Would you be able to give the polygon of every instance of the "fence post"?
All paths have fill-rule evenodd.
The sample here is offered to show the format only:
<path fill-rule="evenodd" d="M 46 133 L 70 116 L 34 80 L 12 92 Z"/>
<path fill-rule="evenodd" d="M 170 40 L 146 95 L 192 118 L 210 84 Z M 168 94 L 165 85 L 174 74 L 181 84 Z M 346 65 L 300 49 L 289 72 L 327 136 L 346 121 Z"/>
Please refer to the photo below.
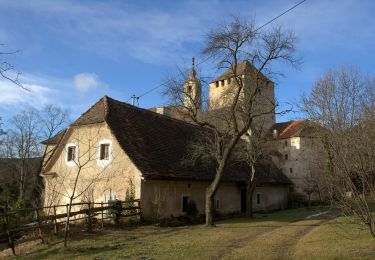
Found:
<path fill-rule="evenodd" d="M 68 218 L 69 204 L 66 204 L 66 222 L 68 222 Z M 70 229 L 70 225 L 67 225 L 67 231 L 71 230 Z"/>
<path fill-rule="evenodd" d="M 35 209 L 36 216 L 38 224 L 38 229 L 39 237 L 44 243 L 43 235 L 42 237 L 41 222 L 39 212 L 39 210 L 37 209 Z"/>
<path fill-rule="evenodd" d="M 12 250 L 13 255 L 16 255 L 15 250 L 14 242 L 9 229 L 8 215 L 5 212 L 4 219 L 4 223 L 6 231 L 8 238 L 8 243 Z"/>
<path fill-rule="evenodd" d="M 88 208 L 87 212 L 88 220 L 88 231 L 92 231 L 92 225 L 91 210 L 91 202 L 88 202 Z"/>
<path fill-rule="evenodd" d="M 102 201 L 101 203 L 101 227 L 103 230 L 104 226 L 104 206 Z"/>
<path fill-rule="evenodd" d="M 53 208 L 54 218 L 54 234 L 57 235 L 58 235 L 58 227 L 57 220 L 56 211 L 56 207 L 54 204 Z"/>

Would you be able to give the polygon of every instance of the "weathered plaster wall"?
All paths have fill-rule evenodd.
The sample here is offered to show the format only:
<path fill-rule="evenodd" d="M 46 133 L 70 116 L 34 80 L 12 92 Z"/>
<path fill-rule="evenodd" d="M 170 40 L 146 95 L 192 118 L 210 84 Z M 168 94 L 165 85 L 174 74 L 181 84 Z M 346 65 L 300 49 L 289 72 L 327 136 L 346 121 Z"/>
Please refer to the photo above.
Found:
<path fill-rule="evenodd" d="M 142 182 L 142 187 L 141 202 L 143 215 L 147 218 L 168 218 L 172 216 L 178 216 L 186 214 L 182 210 L 182 197 L 186 196 L 195 201 L 200 214 L 204 214 L 205 210 L 205 191 L 209 183 L 205 182 L 187 181 L 165 181 L 147 180 Z M 288 201 L 288 187 L 282 186 L 267 186 L 263 187 L 257 187 L 254 194 L 253 203 L 255 210 L 270 210 L 286 208 Z M 241 210 L 241 188 L 238 184 L 232 183 L 222 183 L 215 197 L 215 207 L 218 199 L 220 207 L 215 210 L 223 214 L 230 213 L 239 213 Z M 260 204 L 257 204 L 256 194 L 260 193 Z"/>
<path fill-rule="evenodd" d="M 108 127 L 106 123 L 76 127 L 71 128 L 66 135 L 56 154 L 45 172 L 56 173 L 56 177 L 49 176 L 44 178 L 46 183 L 44 205 L 63 204 L 67 203 L 72 192 L 76 176 L 79 172 L 76 194 L 83 193 L 73 202 L 90 201 L 101 202 L 107 200 L 116 198 L 122 200 L 125 198 L 125 193 L 132 181 L 135 189 L 136 198 L 140 198 L 140 189 L 141 173 L 135 166 L 121 148 Z M 99 155 L 98 150 L 103 139 L 111 142 L 110 154 L 111 160 L 110 164 L 105 165 L 99 161 Z M 66 149 L 65 144 L 76 144 L 78 148 L 77 161 L 73 166 L 66 163 Z"/>

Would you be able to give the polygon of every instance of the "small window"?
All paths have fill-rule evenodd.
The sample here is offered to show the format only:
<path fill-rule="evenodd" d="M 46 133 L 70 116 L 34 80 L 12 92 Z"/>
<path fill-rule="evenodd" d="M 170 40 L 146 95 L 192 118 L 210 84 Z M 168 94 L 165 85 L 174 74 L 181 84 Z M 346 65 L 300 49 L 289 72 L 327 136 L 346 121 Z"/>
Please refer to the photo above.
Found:
<path fill-rule="evenodd" d="M 284 143 L 285 147 L 289 146 L 288 145 L 288 141 L 286 139 Z"/>
<path fill-rule="evenodd" d="M 192 87 L 190 84 L 187 88 L 187 92 L 189 95 L 192 91 Z"/>
<path fill-rule="evenodd" d="M 257 199 L 256 197 L 258 206 L 260 203 L 260 198 L 261 200 L 260 195 L 261 194 L 257 193 Z"/>
<path fill-rule="evenodd" d="M 220 201 L 218 200 L 216 200 L 216 209 L 219 209 L 220 205 Z"/>
<path fill-rule="evenodd" d="M 257 88 L 256 91 L 259 96 L 261 93 L 261 89 L 259 88 Z"/>
<path fill-rule="evenodd" d="M 226 81 L 222 80 L 221 82 L 221 86 L 224 86 L 224 82 Z"/>
<path fill-rule="evenodd" d="M 285 154 L 284 157 L 285 160 L 288 160 L 288 154 Z"/>
<path fill-rule="evenodd" d="M 182 212 L 187 212 L 188 207 L 188 203 L 189 197 L 187 196 L 183 196 L 182 199 Z"/>
<path fill-rule="evenodd" d="M 108 160 L 109 158 L 109 146 L 111 145 L 107 144 L 101 144 L 100 147 L 100 160 Z"/>
<path fill-rule="evenodd" d="M 231 78 L 228 78 L 227 80 L 227 84 L 231 84 Z"/>
<path fill-rule="evenodd" d="M 219 81 L 216 81 L 215 84 L 216 84 L 216 88 L 220 87 L 219 86 Z"/>
<path fill-rule="evenodd" d="M 293 173 L 293 168 L 289 168 L 289 172 L 292 173 Z"/>
<path fill-rule="evenodd" d="M 73 161 L 74 161 L 75 157 L 75 155 L 76 147 L 74 146 L 68 146 L 67 153 L 67 160 L 68 162 Z"/>

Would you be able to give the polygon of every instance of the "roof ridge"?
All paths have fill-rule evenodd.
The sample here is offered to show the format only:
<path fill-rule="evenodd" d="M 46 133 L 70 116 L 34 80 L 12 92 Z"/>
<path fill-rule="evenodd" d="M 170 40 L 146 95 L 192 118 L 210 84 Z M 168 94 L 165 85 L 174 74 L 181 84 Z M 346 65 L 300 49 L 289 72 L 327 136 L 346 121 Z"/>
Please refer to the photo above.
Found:
<path fill-rule="evenodd" d="M 104 120 L 106 121 L 107 118 L 109 113 L 109 112 L 108 96 L 107 95 L 104 95 L 102 99 L 103 99 L 104 111 L 105 109 L 104 114 Z"/>
<path fill-rule="evenodd" d="M 181 120 L 164 115 L 158 113 L 150 110 L 148 109 L 137 107 L 125 102 L 111 98 L 111 97 L 106 96 L 107 101 L 107 103 L 109 99 L 112 102 L 116 102 L 126 106 L 132 109 L 134 109 L 142 111 L 153 115 L 154 116 L 168 120 L 177 122 L 183 124 L 199 128 L 204 128 L 200 126 L 195 124 L 194 124 Z"/>

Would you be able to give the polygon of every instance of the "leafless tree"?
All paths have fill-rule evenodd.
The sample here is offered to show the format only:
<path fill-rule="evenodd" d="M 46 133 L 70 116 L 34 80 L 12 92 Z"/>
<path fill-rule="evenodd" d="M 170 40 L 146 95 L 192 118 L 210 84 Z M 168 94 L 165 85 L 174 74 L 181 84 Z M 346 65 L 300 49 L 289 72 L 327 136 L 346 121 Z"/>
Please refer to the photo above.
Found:
<path fill-rule="evenodd" d="M 241 162 L 245 162 L 250 168 L 250 174 L 247 182 L 246 205 L 246 216 L 252 218 L 253 218 L 253 198 L 254 192 L 256 187 L 257 167 L 262 161 L 264 162 L 268 156 L 270 151 L 269 148 L 269 143 L 270 141 L 266 131 L 265 132 L 263 127 L 251 129 L 245 136 L 246 136 L 245 142 L 243 142 L 243 147 L 240 145 L 236 146 L 240 148 L 234 157 Z"/>
<path fill-rule="evenodd" d="M 24 87 L 19 80 L 19 77 L 21 73 L 17 70 L 15 68 L 8 60 L 8 57 L 16 54 L 20 52 L 18 50 L 14 51 L 9 51 L 5 50 L 5 45 L 0 43 L 0 47 L 4 50 L 0 50 L 0 77 L 1 77 L 13 83 L 18 86 L 22 87 L 22 88 L 27 90 L 28 89 Z"/>
<path fill-rule="evenodd" d="M 28 177 L 30 164 L 29 163 L 30 159 L 40 156 L 40 152 L 39 137 L 41 129 L 40 127 L 38 111 L 34 109 L 29 109 L 17 114 L 11 119 L 11 123 L 13 127 L 13 130 L 10 134 L 13 136 L 17 158 L 21 161 L 20 169 L 19 190 L 19 199 L 23 201 L 25 197 L 26 181 Z"/>
<path fill-rule="evenodd" d="M 374 100 L 374 82 L 365 77 L 358 68 L 350 66 L 330 71 L 317 81 L 313 87 L 310 94 L 302 97 L 301 107 L 307 116 L 318 125 L 317 132 L 320 136 L 326 156 L 326 165 L 325 174 L 321 176 L 324 181 L 320 183 L 327 192 L 331 203 L 341 209 L 343 213 L 351 217 L 358 223 L 366 225 L 371 233 L 375 238 L 375 226 L 374 219 L 369 206 L 369 201 L 375 190 L 374 182 L 375 168 L 375 147 Z"/>
<path fill-rule="evenodd" d="M 202 100 L 193 95 L 189 88 L 182 88 L 183 83 L 188 78 L 182 73 L 176 77 L 171 77 L 167 82 L 164 94 L 168 96 L 171 102 L 187 120 L 207 129 L 209 133 L 203 141 L 196 145 L 198 151 L 204 151 L 206 156 L 210 156 L 215 165 L 216 173 L 212 182 L 206 190 L 206 225 L 213 226 L 213 213 L 214 197 L 233 151 L 238 143 L 251 128 L 255 127 L 256 121 L 267 115 L 274 115 L 276 105 L 275 100 L 260 98 L 262 90 L 266 88 L 270 82 L 265 75 L 271 76 L 272 69 L 271 64 L 277 61 L 282 61 L 296 66 L 297 61 L 293 56 L 296 39 L 292 31 L 285 31 L 280 28 L 275 28 L 269 31 L 262 31 L 256 30 L 254 22 L 235 17 L 227 24 L 224 24 L 209 32 L 206 38 L 206 46 L 203 53 L 217 62 L 217 69 L 228 69 L 232 86 L 222 96 L 218 104 L 210 103 L 206 100 Z M 239 61 L 249 61 L 252 65 L 251 77 L 245 79 L 239 72 Z M 226 104 L 218 109 L 212 109 L 217 105 L 221 105 Z M 208 112 L 203 110 L 209 106 Z"/>
<path fill-rule="evenodd" d="M 5 135 L 3 136 L 1 146 L 1 154 L 2 158 L 13 159 L 17 160 L 17 165 L 19 165 L 19 180 L 16 181 L 19 183 L 19 200 L 25 200 L 25 191 L 28 189 L 27 186 L 33 186 L 34 195 L 35 199 L 40 198 L 42 189 L 40 179 L 30 175 L 31 172 L 39 173 L 51 150 L 49 147 L 49 139 L 64 127 L 67 121 L 67 112 L 58 107 L 51 105 L 49 105 L 40 110 L 32 108 L 23 111 L 13 116 L 9 123 L 8 128 Z M 40 165 L 36 166 L 34 158 L 41 157 L 45 159 L 45 160 L 40 160 Z M 46 140 L 46 149 L 43 151 L 40 143 L 42 140 Z M 34 203 L 38 204 L 39 199 Z M 35 179 L 35 182 L 30 182 Z M 36 167 L 39 169 L 34 169 Z"/>
<path fill-rule="evenodd" d="M 100 154 L 99 152 L 101 147 L 99 143 L 102 138 L 101 131 L 103 130 L 100 126 L 95 125 L 84 127 L 69 126 L 57 147 L 58 152 L 54 152 L 53 156 L 57 156 L 54 161 L 52 171 L 48 162 L 43 169 L 43 174 L 45 177 L 46 186 L 45 197 L 45 205 L 58 205 L 61 201 L 65 201 L 67 205 L 67 214 L 64 233 L 64 247 L 67 248 L 68 244 L 68 240 L 71 218 L 71 214 L 74 202 L 88 202 L 93 203 L 94 191 L 98 182 L 102 186 L 109 180 L 121 173 L 117 165 L 113 163 L 99 160 Z M 114 160 L 117 155 L 110 151 L 109 159 Z M 73 156 L 69 162 L 64 159 L 70 152 Z M 74 147 L 74 150 L 69 151 L 70 147 Z M 107 169 L 110 165 L 110 170 Z"/>

